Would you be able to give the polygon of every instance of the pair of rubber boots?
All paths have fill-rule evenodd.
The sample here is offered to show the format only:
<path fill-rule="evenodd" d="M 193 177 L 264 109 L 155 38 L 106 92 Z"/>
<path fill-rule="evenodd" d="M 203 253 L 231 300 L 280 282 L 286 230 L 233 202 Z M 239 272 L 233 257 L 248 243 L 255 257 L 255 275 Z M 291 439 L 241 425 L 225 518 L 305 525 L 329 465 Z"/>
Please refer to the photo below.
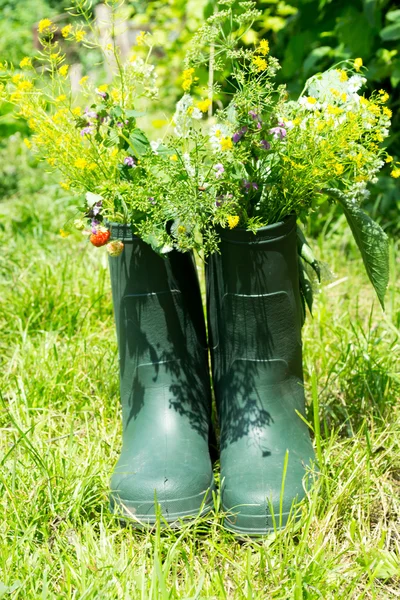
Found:
<path fill-rule="evenodd" d="M 308 429 L 300 415 L 304 415 L 301 338 L 302 310 L 300 301 L 295 217 L 290 217 L 282 222 L 260 229 L 256 234 L 240 229 L 222 230 L 220 251 L 209 258 L 206 267 L 208 334 L 220 435 L 221 498 L 227 528 L 241 535 L 263 535 L 285 525 L 294 503 L 304 497 L 303 477 L 314 456 Z M 111 225 L 112 239 L 123 239 L 125 251 L 118 257 L 110 258 L 111 280 L 120 359 L 120 381 L 123 423 L 122 452 L 111 480 L 111 498 L 114 509 L 134 520 L 138 526 L 155 524 L 157 508 L 167 522 L 178 527 L 181 519 L 208 512 L 213 506 L 214 479 L 209 447 L 212 439 L 210 374 L 204 316 L 196 268 L 191 254 L 173 251 L 162 258 L 123 225 Z"/>

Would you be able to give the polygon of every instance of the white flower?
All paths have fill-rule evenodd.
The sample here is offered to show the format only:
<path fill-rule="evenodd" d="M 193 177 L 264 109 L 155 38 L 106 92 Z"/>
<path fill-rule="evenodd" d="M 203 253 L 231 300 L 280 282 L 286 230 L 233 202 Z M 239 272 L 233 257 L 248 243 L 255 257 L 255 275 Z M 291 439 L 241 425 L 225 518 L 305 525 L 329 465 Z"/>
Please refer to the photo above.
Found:
<path fill-rule="evenodd" d="M 221 139 L 231 137 L 231 133 L 229 129 L 226 125 L 220 124 L 216 124 L 211 127 L 210 132 L 210 142 L 214 150 L 221 150 Z"/>
<path fill-rule="evenodd" d="M 351 76 L 347 82 L 346 81 L 347 86 L 347 90 L 349 94 L 352 94 L 358 91 L 366 82 L 366 78 L 361 76 L 362 75 L 354 74 L 356 75 Z"/>
<path fill-rule="evenodd" d="M 175 134 L 179 137 L 188 137 L 189 132 L 188 131 L 191 121 L 188 109 L 192 107 L 193 103 L 193 99 L 190 94 L 185 94 L 178 102 L 176 105 L 176 109 L 175 113 L 173 117 L 173 121 L 175 125 Z"/>
<path fill-rule="evenodd" d="M 308 97 L 302 96 L 298 101 L 299 104 L 309 110 L 313 111 L 321 108 L 321 105 L 314 96 L 310 96 Z"/>
<path fill-rule="evenodd" d="M 218 163 L 214 165 L 213 168 L 215 171 L 215 176 L 218 180 L 219 179 L 222 177 L 225 170 L 223 165 L 221 164 L 223 163 Z"/>
<path fill-rule="evenodd" d="M 159 148 L 162 144 L 162 140 L 160 137 L 158 140 L 150 142 L 150 145 L 154 153 L 154 154 L 158 155 L 158 150 Z"/>
<path fill-rule="evenodd" d="M 92 193 L 93 192 L 87 192 L 85 196 L 87 203 L 88 207 L 91 208 L 96 204 L 103 201 L 103 197 L 101 195 Z"/>
<path fill-rule="evenodd" d="M 191 164 L 191 159 L 189 154 L 185 152 L 182 156 L 182 159 L 187 172 L 189 176 L 194 177 L 196 173 L 195 167 Z"/>
<path fill-rule="evenodd" d="M 190 115 L 192 119 L 200 120 L 202 117 L 203 116 L 201 111 L 199 108 L 195 107 L 194 109 L 190 111 Z"/>

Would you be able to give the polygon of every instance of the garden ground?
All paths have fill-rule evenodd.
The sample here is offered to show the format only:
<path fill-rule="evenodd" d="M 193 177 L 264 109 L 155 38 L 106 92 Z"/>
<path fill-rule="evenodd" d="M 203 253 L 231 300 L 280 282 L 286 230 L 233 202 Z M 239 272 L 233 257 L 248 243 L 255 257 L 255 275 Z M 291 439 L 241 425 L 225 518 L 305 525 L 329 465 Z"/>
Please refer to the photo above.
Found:
<path fill-rule="evenodd" d="M 222 528 L 222 517 L 216 497 L 215 512 L 177 531 L 161 530 L 159 525 L 147 533 L 122 527 L 108 509 L 108 481 L 119 452 L 121 440 L 117 353 L 106 252 L 91 247 L 78 231 L 63 240 L 57 231 L 72 214 L 68 197 L 61 195 L 55 182 L 38 168 L 19 176 L 19 188 L 8 194 L 0 205 L 0 301 L 1 393 L 0 416 L 0 598 L 159 599 L 176 598 L 283 599 L 400 598 L 400 290 L 399 242 L 391 242 L 391 280 L 383 315 L 342 218 L 336 219 L 313 243 L 316 254 L 334 272 L 334 279 L 325 278 L 316 299 L 313 319 L 309 317 L 304 328 L 304 361 L 308 406 L 307 417 L 313 429 L 321 476 L 304 503 L 300 523 L 289 525 L 283 533 L 260 540 L 240 542 Z"/>

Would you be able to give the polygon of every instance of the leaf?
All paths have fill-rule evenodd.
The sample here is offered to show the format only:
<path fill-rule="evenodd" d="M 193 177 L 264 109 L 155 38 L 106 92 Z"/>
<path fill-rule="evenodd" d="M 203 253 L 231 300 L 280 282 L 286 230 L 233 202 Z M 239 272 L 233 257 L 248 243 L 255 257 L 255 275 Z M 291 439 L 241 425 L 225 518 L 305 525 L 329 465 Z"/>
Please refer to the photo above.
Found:
<path fill-rule="evenodd" d="M 134 110 L 127 110 L 125 113 L 126 117 L 129 118 L 136 118 L 147 115 L 146 114 L 146 112 Z"/>
<path fill-rule="evenodd" d="M 400 22 L 396 22 L 382 29 L 379 34 L 382 40 L 385 41 L 390 41 L 400 39 Z"/>
<path fill-rule="evenodd" d="M 147 151 L 149 147 L 149 142 L 146 136 L 142 130 L 136 128 L 132 132 L 129 137 L 129 142 L 134 154 L 137 158 L 144 155 Z"/>
<path fill-rule="evenodd" d="M 304 265 L 300 257 L 299 257 L 298 261 L 300 290 L 303 297 L 308 307 L 311 314 L 312 314 L 313 298 L 313 291 L 311 281 L 307 273 Z"/>
<path fill-rule="evenodd" d="M 332 52 L 332 48 L 329 46 L 320 46 L 320 47 L 313 49 L 310 53 L 305 60 L 303 65 L 304 71 L 306 75 L 314 69 L 315 65 L 319 64 L 320 60 L 324 57 L 328 55 Z"/>
<path fill-rule="evenodd" d="M 311 248 L 308 243 L 306 239 L 302 230 L 297 225 L 297 242 L 298 250 L 300 257 L 312 267 L 316 274 L 319 282 L 320 282 L 321 278 L 321 270 L 319 264 L 314 255 Z"/>
<path fill-rule="evenodd" d="M 356 202 L 347 198 L 345 194 L 334 188 L 331 188 L 325 191 L 342 206 L 347 220 L 359 249 L 369 278 L 375 290 L 383 310 L 384 308 L 384 298 L 388 284 L 389 278 L 389 250 L 388 237 L 381 227 L 375 222 L 358 206 Z"/>
<path fill-rule="evenodd" d="M 391 11 L 390 11 L 385 15 L 387 20 L 391 21 L 392 22 L 396 22 L 396 21 L 400 22 L 400 9 L 395 10 Z"/>

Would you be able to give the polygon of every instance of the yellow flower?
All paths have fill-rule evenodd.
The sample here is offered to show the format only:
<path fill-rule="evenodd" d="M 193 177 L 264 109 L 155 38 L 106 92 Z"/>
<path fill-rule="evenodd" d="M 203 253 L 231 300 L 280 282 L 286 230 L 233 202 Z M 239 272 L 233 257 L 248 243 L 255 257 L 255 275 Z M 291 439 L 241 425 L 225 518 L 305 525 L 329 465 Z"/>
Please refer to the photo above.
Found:
<path fill-rule="evenodd" d="M 264 71 L 267 67 L 267 61 L 259 56 L 255 56 L 252 60 L 253 64 L 257 67 L 257 72 L 259 72 Z"/>
<path fill-rule="evenodd" d="M 137 54 L 136 53 L 132 53 L 129 57 L 128 61 L 132 63 L 135 62 L 137 58 Z"/>
<path fill-rule="evenodd" d="M 80 79 L 79 84 L 80 86 L 81 84 L 81 86 L 85 84 L 87 82 L 88 78 L 88 76 L 84 76 Z"/>
<path fill-rule="evenodd" d="M 83 41 L 86 35 L 86 32 L 83 30 L 79 30 L 75 32 L 75 36 L 74 36 L 76 41 L 79 42 Z"/>
<path fill-rule="evenodd" d="M 73 28 L 71 24 L 69 24 L 67 25 L 61 29 L 61 33 L 64 38 L 66 38 L 70 35 Z"/>
<path fill-rule="evenodd" d="M 339 163 L 336 163 L 333 167 L 336 175 L 340 176 L 343 172 L 344 170 L 344 166 Z"/>
<path fill-rule="evenodd" d="M 49 29 L 53 24 L 51 20 L 47 18 L 45 18 L 40 21 L 38 25 L 38 32 L 41 33 L 42 33 Z"/>
<path fill-rule="evenodd" d="M 24 57 L 20 62 L 20 68 L 30 68 L 32 65 L 31 58 L 29 57 Z"/>
<path fill-rule="evenodd" d="M 222 138 L 220 141 L 221 150 L 223 151 L 231 149 L 233 146 L 232 139 L 228 137 L 226 138 Z"/>
<path fill-rule="evenodd" d="M 64 77 L 66 77 L 68 73 L 69 65 L 62 65 L 59 70 L 59 74 Z"/>
<path fill-rule="evenodd" d="M 182 74 L 182 87 L 184 91 L 189 91 L 193 83 L 198 78 L 193 78 L 193 73 L 194 75 L 195 70 L 194 68 L 190 68 L 185 70 L 184 70 Z"/>
<path fill-rule="evenodd" d="M 82 111 L 81 112 L 81 107 L 79 106 L 76 107 L 71 110 L 73 111 L 71 111 L 74 116 L 80 116 Z"/>
<path fill-rule="evenodd" d="M 392 112 L 389 108 L 385 106 L 386 107 L 382 107 L 382 110 L 383 114 L 384 114 L 389 118 L 393 117 L 392 116 Z"/>
<path fill-rule="evenodd" d="M 359 72 L 362 66 L 363 66 L 363 62 L 362 58 L 356 58 L 354 61 L 354 67 L 358 73 L 358 70 Z"/>
<path fill-rule="evenodd" d="M 55 98 L 56 103 L 57 102 L 60 102 L 65 101 L 67 97 L 65 96 L 67 95 L 63 94 Z"/>
<path fill-rule="evenodd" d="M 227 218 L 229 228 L 232 229 L 236 227 L 238 225 L 239 221 L 240 220 L 238 215 L 228 215 Z"/>
<path fill-rule="evenodd" d="M 112 43 L 108 43 L 105 48 L 106 51 L 113 51 L 114 47 Z"/>
<path fill-rule="evenodd" d="M 178 161 L 178 156 L 175 154 L 174 154 L 170 156 L 170 160 L 173 161 Z"/>
<path fill-rule="evenodd" d="M 64 190 L 68 191 L 70 188 L 70 183 L 68 182 L 59 182 L 60 188 L 61 186 Z"/>
<path fill-rule="evenodd" d="M 334 88 L 330 88 L 330 92 L 331 92 L 333 96 L 338 97 L 340 96 L 340 92 Z"/>
<path fill-rule="evenodd" d="M 141 46 L 144 45 L 146 33 L 145 31 L 140 31 L 136 38 L 136 44 L 137 46 Z"/>
<path fill-rule="evenodd" d="M 85 159 L 83 158 L 79 158 L 75 160 L 74 165 L 76 168 L 81 169 L 85 169 L 88 165 L 88 161 Z"/>
<path fill-rule="evenodd" d="M 122 95 L 120 90 L 114 88 L 114 89 L 111 90 L 110 95 L 114 102 L 119 102 L 121 99 Z"/>
<path fill-rule="evenodd" d="M 50 59 L 56 61 L 59 57 L 59 53 L 51 53 L 50 55 Z"/>
<path fill-rule="evenodd" d="M 259 44 L 258 48 L 258 52 L 264 56 L 268 54 L 270 49 L 268 40 L 262 39 Z"/>
<path fill-rule="evenodd" d="M 197 103 L 197 108 L 199 108 L 203 113 L 207 112 L 208 108 L 210 107 L 212 103 L 210 99 L 205 99 L 198 102 Z"/>
<path fill-rule="evenodd" d="M 398 166 L 391 171 L 391 176 L 394 178 L 399 178 L 400 176 L 400 169 Z"/>
<path fill-rule="evenodd" d="M 385 162 L 387 163 L 391 163 L 393 161 L 393 157 L 389 155 L 387 155 L 386 159 L 385 157 Z"/>
<path fill-rule="evenodd" d="M 113 158 L 117 155 L 119 150 L 117 150 L 119 149 L 115 147 L 111 150 L 110 155 Z"/>
<path fill-rule="evenodd" d="M 152 126 L 159 129 L 168 124 L 168 120 L 164 119 L 155 119 L 151 121 L 152 125 Z"/>
<path fill-rule="evenodd" d="M 109 88 L 108 84 L 103 84 L 101 85 L 97 88 L 99 92 L 103 92 L 104 93 L 108 91 L 108 86 Z"/>
<path fill-rule="evenodd" d="M 20 83 L 18 83 L 17 90 L 22 91 L 28 91 L 32 89 L 34 87 L 32 82 L 30 81 L 20 81 Z"/>
<path fill-rule="evenodd" d="M 348 80 L 348 76 L 346 72 L 347 71 L 341 70 L 343 69 L 339 69 L 337 70 L 340 75 L 340 81 L 343 82 L 347 81 Z"/>
<path fill-rule="evenodd" d="M 17 84 L 23 77 L 23 75 L 19 73 L 18 73 L 14 75 L 11 80 L 12 80 L 13 83 Z"/>
<path fill-rule="evenodd" d="M 327 113 L 331 115 L 338 115 L 342 113 L 343 111 L 344 110 L 336 106 L 330 105 L 328 105 L 327 108 Z"/>
<path fill-rule="evenodd" d="M 59 232 L 61 237 L 64 238 L 68 237 L 70 234 L 70 232 L 68 232 L 62 229 L 60 229 Z"/>
<path fill-rule="evenodd" d="M 29 139 L 25 137 L 23 141 L 27 148 L 29 149 L 33 146 L 32 145 Z"/>
<path fill-rule="evenodd" d="M 308 103 L 314 105 L 312 104 L 316 104 L 317 100 L 315 97 L 311 97 L 311 96 L 307 98 Z"/>
<path fill-rule="evenodd" d="M 96 169 L 97 168 L 97 164 L 94 162 L 91 163 L 87 166 L 88 170 L 92 171 Z"/>
<path fill-rule="evenodd" d="M 363 96 L 362 97 L 361 95 L 359 100 L 361 105 L 366 106 L 370 105 L 369 104 L 369 100 Z"/>
<path fill-rule="evenodd" d="M 186 231 L 186 227 L 182 225 L 179 225 L 177 229 L 178 234 L 184 234 Z"/>
<path fill-rule="evenodd" d="M 340 97 L 341 97 L 342 102 L 346 102 L 347 98 L 347 94 L 346 93 L 342 93 Z"/>
<path fill-rule="evenodd" d="M 187 109 L 187 113 L 190 117 L 193 114 L 194 108 L 193 106 L 189 106 Z"/>
<path fill-rule="evenodd" d="M 383 103 L 387 102 L 388 98 L 389 100 L 389 95 L 385 90 L 381 89 L 382 90 L 379 90 L 380 97 L 380 101 Z"/>
<path fill-rule="evenodd" d="M 46 159 L 49 165 L 54 166 L 56 162 L 56 159 L 52 157 L 50 157 Z"/>

